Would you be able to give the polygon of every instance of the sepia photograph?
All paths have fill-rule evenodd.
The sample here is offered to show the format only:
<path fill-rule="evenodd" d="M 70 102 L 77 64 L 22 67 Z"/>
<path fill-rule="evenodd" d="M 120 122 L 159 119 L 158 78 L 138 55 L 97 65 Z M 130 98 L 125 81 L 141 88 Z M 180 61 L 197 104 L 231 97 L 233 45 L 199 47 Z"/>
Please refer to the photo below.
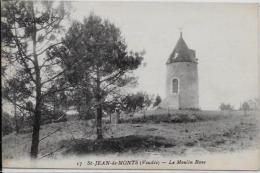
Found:
<path fill-rule="evenodd" d="M 225 2 L 126 1 L 69 1 L 3 0 L 1 4 L 1 57 L 2 111 L 2 162 L 3 168 L 10 171 L 14 169 L 57 169 L 94 170 L 260 170 L 260 123 L 260 107 L 259 10 L 259 3 Z"/>

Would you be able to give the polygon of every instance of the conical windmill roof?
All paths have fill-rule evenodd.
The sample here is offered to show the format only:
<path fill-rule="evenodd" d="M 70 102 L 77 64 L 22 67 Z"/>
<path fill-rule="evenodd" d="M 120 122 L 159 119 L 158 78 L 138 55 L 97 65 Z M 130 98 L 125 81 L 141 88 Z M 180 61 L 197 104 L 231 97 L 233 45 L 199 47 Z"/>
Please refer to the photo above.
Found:
<path fill-rule="evenodd" d="M 167 63 L 180 62 L 196 62 L 195 55 L 195 51 L 191 49 L 189 49 L 182 36 L 182 32 L 180 35 L 180 37 L 176 45 L 167 62 Z"/>

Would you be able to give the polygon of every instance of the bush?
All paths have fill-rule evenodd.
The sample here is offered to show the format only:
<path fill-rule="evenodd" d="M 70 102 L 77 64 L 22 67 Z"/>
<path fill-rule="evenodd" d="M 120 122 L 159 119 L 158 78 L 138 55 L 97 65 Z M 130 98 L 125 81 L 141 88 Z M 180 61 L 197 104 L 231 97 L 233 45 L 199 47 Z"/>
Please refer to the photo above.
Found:
<path fill-rule="evenodd" d="M 94 119 L 95 118 L 95 114 L 91 112 L 80 112 L 78 115 L 80 120 L 87 120 Z"/>
<path fill-rule="evenodd" d="M 194 122 L 200 120 L 199 116 L 195 114 L 192 114 L 180 113 L 178 114 L 169 114 L 155 115 L 151 115 L 144 117 L 145 116 L 140 117 L 136 117 L 127 119 L 122 119 L 122 123 L 157 123 L 162 123 L 160 122 L 169 123 L 183 123 Z"/>
<path fill-rule="evenodd" d="M 219 107 L 220 110 L 225 111 L 230 111 L 234 110 L 234 107 L 230 104 L 221 103 L 221 105 Z"/>
<path fill-rule="evenodd" d="M 20 135 L 21 134 L 32 133 L 33 130 L 32 127 L 28 127 L 30 128 L 24 128 L 19 130 Z"/>
<path fill-rule="evenodd" d="M 87 120 L 94 119 L 95 117 L 95 109 L 92 108 L 92 109 L 87 106 L 89 105 L 78 105 L 77 108 L 77 110 L 79 114 L 78 113 L 78 118 L 81 120 Z"/>
<path fill-rule="evenodd" d="M 175 114 L 173 115 L 169 115 L 171 116 L 163 121 L 163 122 L 176 123 L 182 123 L 195 122 L 199 120 L 200 119 L 196 116 L 198 115 L 192 114 Z"/>
<path fill-rule="evenodd" d="M 42 114 L 41 124 L 44 125 L 42 124 L 47 124 L 55 122 L 56 123 L 61 122 L 65 122 L 66 120 L 67 122 L 66 113 L 60 110 L 53 111 L 45 110 Z"/>
<path fill-rule="evenodd" d="M 12 117 L 7 113 L 5 112 L 3 112 L 2 117 L 2 135 L 4 136 L 10 134 L 12 132 L 13 132 L 14 129 L 14 125 Z"/>
<path fill-rule="evenodd" d="M 173 142 L 168 142 L 165 137 L 157 136 L 143 136 L 131 135 L 122 137 L 114 138 L 106 138 L 101 140 L 95 141 L 97 140 L 83 139 L 77 139 L 72 141 L 70 140 L 65 140 L 60 142 L 60 145 L 65 146 L 71 146 L 63 152 L 64 155 L 71 154 L 75 154 L 80 155 L 92 153 L 98 154 L 100 153 L 104 154 L 105 153 L 113 153 L 132 152 L 134 153 L 142 151 L 157 151 L 161 149 L 159 148 L 166 148 L 175 146 L 177 145 Z"/>

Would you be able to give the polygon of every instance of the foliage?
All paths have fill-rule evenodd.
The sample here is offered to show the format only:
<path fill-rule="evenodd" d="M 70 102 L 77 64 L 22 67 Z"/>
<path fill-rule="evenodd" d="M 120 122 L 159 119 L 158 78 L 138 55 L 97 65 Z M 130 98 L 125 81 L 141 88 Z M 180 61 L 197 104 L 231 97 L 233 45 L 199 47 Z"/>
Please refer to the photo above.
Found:
<path fill-rule="evenodd" d="M 17 105 L 25 104 L 27 99 L 31 96 L 32 92 L 31 90 L 26 87 L 26 81 L 21 80 L 22 76 L 21 78 L 19 75 L 18 73 L 17 76 L 13 78 L 9 79 L 6 79 L 4 85 L 2 93 L 3 95 L 2 97 L 12 103 L 14 108 L 14 112 L 15 128 L 17 134 L 18 134 L 20 129 L 23 126 L 19 123 L 19 119 L 21 119 L 22 118 L 18 116 L 22 114 L 21 112 L 24 112 L 26 108 L 26 106 L 20 106 L 18 107 Z"/>
<path fill-rule="evenodd" d="M 161 147 L 165 148 L 175 146 L 175 144 L 167 141 L 166 138 L 159 136 L 150 136 L 128 135 L 130 136 L 126 136 L 115 138 L 110 138 L 97 141 L 93 140 L 85 139 L 80 139 L 75 141 L 77 142 L 73 142 L 70 140 L 65 140 L 61 142 L 66 144 L 67 145 L 71 147 L 63 152 L 65 153 L 63 154 L 71 154 L 71 153 L 79 155 L 86 154 L 112 153 L 125 152 L 137 153 L 143 150 L 150 150 L 148 151 L 154 150 L 156 151 Z"/>
<path fill-rule="evenodd" d="M 61 21 L 68 16 L 68 9 L 65 2 L 54 3 L 54 1 L 25 1 L 15 0 L 13 1 L 3 1 L 3 5 L 1 9 L 1 24 L 3 28 L 1 32 L 3 48 L 1 50 L 1 54 L 6 62 L 9 62 L 9 67 L 5 67 L 13 70 L 14 75 L 6 75 L 6 81 L 13 80 L 15 85 L 19 87 L 11 87 L 14 85 L 10 82 L 11 85 L 4 86 L 9 93 L 13 93 L 14 89 L 16 89 L 16 95 L 27 95 L 22 100 L 14 101 L 14 99 L 10 97 L 6 97 L 10 102 L 14 103 L 18 107 L 33 113 L 33 129 L 31 151 L 31 157 L 36 158 L 38 153 L 39 135 L 41 114 L 44 97 L 57 91 L 50 90 L 55 83 L 55 79 L 62 77 L 63 72 L 58 70 L 61 62 L 56 58 L 46 56 L 46 52 L 51 48 L 61 43 L 58 35 L 62 32 Z M 28 101 L 32 101 L 32 110 L 26 110 Z"/>
<path fill-rule="evenodd" d="M 158 106 L 161 102 L 162 100 L 160 96 L 158 94 L 155 99 L 155 103 L 154 101 L 153 106 L 154 107 Z"/>
<path fill-rule="evenodd" d="M 243 102 L 239 109 L 242 110 L 246 111 L 251 110 L 258 110 L 258 106 L 260 105 L 259 103 L 259 99 L 255 98 L 257 99 L 251 99 L 247 101 Z"/>
<path fill-rule="evenodd" d="M 242 110 L 246 111 L 250 110 L 250 107 L 248 102 L 245 102 L 241 105 L 240 110 Z"/>
<path fill-rule="evenodd" d="M 224 111 L 225 110 L 230 110 L 228 111 L 234 110 L 234 107 L 233 106 L 229 104 L 221 103 L 221 105 L 219 107 L 220 110 Z"/>
<path fill-rule="evenodd" d="M 79 114 L 79 119 L 85 119 L 85 120 L 94 118 L 95 116 L 95 110 L 93 106 L 93 98 L 89 88 L 85 87 L 87 88 L 77 87 L 75 85 L 72 92 L 70 92 L 70 96 L 69 105 L 75 107 L 77 111 Z"/>
<path fill-rule="evenodd" d="M 55 123 L 60 122 L 68 121 L 67 120 L 66 115 L 64 111 L 60 110 L 50 110 L 46 109 L 42 111 L 42 117 L 41 124 L 47 124 L 55 122 Z"/>
<path fill-rule="evenodd" d="M 2 134 L 3 136 L 7 135 L 13 131 L 14 129 L 14 123 L 11 116 L 7 113 L 5 112 L 3 112 L 2 115 Z"/>
<path fill-rule="evenodd" d="M 46 95 L 44 99 L 45 107 L 49 107 L 47 108 L 50 109 L 54 111 L 59 110 L 64 110 L 68 109 L 68 107 L 69 103 L 68 103 L 70 98 L 69 97 L 68 91 L 64 90 L 58 91 L 57 91 L 59 89 L 59 86 L 55 85 L 54 84 L 50 90 L 51 91 L 56 91 L 58 92 L 51 93 L 53 94 Z"/>
<path fill-rule="evenodd" d="M 103 20 L 99 17 L 92 14 L 90 16 L 84 19 L 82 23 L 74 21 L 63 40 L 63 44 L 58 48 L 52 49 L 49 53 L 49 57 L 59 57 L 63 63 L 62 69 L 66 70 L 66 78 L 78 91 L 76 92 L 88 92 L 85 96 L 90 108 L 94 107 L 96 109 L 97 131 L 97 138 L 102 139 L 102 120 L 104 105 L 111 103 L 120 91 L 120 89 L 130 83 L 135 82 L 135 78 L 133 75 L 133 70 L 137 69 L 141 63 L 143 58 L 139 53 L 129 52 L 127 50 L 127 46 L 121 35 L 119 28 L 107 20 Z"/>
<path fill-rule="evenodd" d="M 138 92 L 134 94 L 128 94 L 127 97 L 126 95 L 122 101 L 124 105 L 123 111 L 124 109 L 127 112 L 133 112 L 133 113 L 137 111 L 144 110 L 142 109 L 147 109 L 152 103 L 153 97 L 147 94 L 147 93 L 142 92 Z"/>
<path fill-rule="evenodd" d="M 200 119 L 200 115 L 196 115 L 181 113 L 183 114 L 178 113 L 180 114 L 170 114 L 152 115 L 148 115 L 140 117 L 134 117 L 127 119 L 121 119 L 122 123 L 128 123 L 137 124 L 148 123 L 153 124 L 153 123 L 157 124 L 164 123 L 186 123 L 191 122 L 202 121 L 204 120 Z"/>

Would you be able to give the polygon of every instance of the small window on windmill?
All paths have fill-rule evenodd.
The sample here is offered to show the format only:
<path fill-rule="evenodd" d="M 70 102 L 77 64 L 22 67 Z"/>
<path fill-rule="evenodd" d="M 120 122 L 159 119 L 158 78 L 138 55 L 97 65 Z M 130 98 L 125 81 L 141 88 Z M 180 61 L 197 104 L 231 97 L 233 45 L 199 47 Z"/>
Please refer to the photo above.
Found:
<path fill-rule="evenodd" d="M 178 93 L 178 79 L 173 79 L 172 82 L 172 93 Z"/>
<path fill-rule="evenodd" d="M 175 59 L 178 57 L 178 53 L 176 52 L 174 56 L 174 60 Z"/>

